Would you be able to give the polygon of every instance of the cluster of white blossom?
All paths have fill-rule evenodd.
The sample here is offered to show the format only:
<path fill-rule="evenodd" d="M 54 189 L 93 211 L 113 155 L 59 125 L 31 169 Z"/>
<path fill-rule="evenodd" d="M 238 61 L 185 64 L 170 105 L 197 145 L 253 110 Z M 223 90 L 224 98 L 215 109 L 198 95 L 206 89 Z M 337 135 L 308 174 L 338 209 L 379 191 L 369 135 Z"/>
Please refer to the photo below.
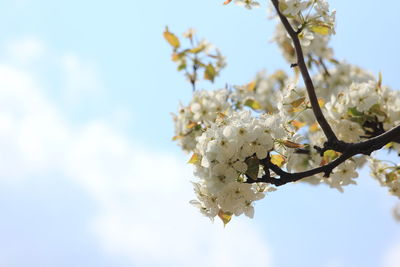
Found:
<path fill-rule="evenodd" d="M 304 54 L 308 55 L 312 55 L 317 58 L 321 58 L 328 59 L 332 58 L 333 54 L 332 48 L 329 47 L 328 44 L 330 37 L 329 35 L 322 35 L 319 34 L 315 35 L 314 34 L 312 39 L 308 39 L 308 45 L 303 47 Z M 294 48 L 291 40 L 282 24 L 277 24 L 274 35 L 272 40 L 278 44 L 285 59 L 290 63 L 296 62 L 296 56 Z"/>
<path fill-rule="evenodd" d="M 400 165 L 393 164 L 389 164 L 383 161 L 374 158 L 370 158 L 369 163 L 370 161 L 371 176 L 377 180 L 382 186 L 388 187 L 391 194 L 396 196 L 400 198 Z"/>
<path fill-rule="evenodd" d="M 335 33 L 334 26 L 335 28 L 335 19 L 336 11 L 329 11 L 329 4 L 324 0 L 310 0 L 306 1 L 298 0 L 281 0 L 279 3 L 279 8 L 282 14 L 286 16 L 290 19 L 295 31 L 299 31 L 298 35 L 302 45 L 306 47 L 310 45 L 317 35 L 329 35 Z M 322 41 L 325 39 L 321 39 L 318 41 Z"/>
<path fill-rule="evenodd" d="M 288 172 L 301 172 L 328 164 L 341 156 L 340 152 L 332 150 L 321 150 L 327 140 L 326 136 L 317 124 L 305 86 L 299 83 L 299 71 L 296 66 L 296 54 L 291 40 L 283 26 L 279 23 L 274 39 L 282 50 L 285 58 L 293 65 L 295 74 L 293 79 L 283 71 L 278 71 L 269 75 L 260 72 L 251 82 L 241 86 L 233 86 L 231 90 L 223 89 L 215 91 L 195 91 L 189 106 L 182 106 L 175 116 L 175 138 L 184 151 L 193 153 L 189 163 L 194 164 L 197 181 L 193 183 L 197 199 L 190 202 L 211 219 L 218 215 L 226 224 L 232 216 L 244 214 L 250 217 L 254 216 L 254 202 L 263 198 L 266 192 L 276 190 L 269 183 L 261 182 L 262 177 L 267 177 L 265 167 L 272 164 Z M 325 117 L 340 141 L 348 142 L 359 142 L 378 135 L 400 124 L 400 92 L 383 85 L 381 75 L 377 78 L 370 73 L 358 67 L 334 59 L 332 50 L 328 45 L 330 35 L 334 34 L 335 18 L 335 11 L 330 11 L 328 3 L 324 0 L 279 0 L 279 11 L 287 17 L 300 39 L 307 66 L 313 75 L 312 79 L 319 104 Z M 395 164 L 390 165 L 382 161 L 361 155 L 350 158 L 335 168 L 327 179 L 322 172 L 299 181 L 314 184 L 325 184 L 342 192 L 345 186 L 356 183 L 359 169 L 369 160 L 373 178 L 377 179 L 382 186 L 388 187 L 391 194 L 400 197 L 400 166 Z M 259 6 L 258 2 L 250 0 L 236 0 L 236 4 L 242 5 L 249 9 Z M 398 142 L 392 142 L 384 147 L 397 151 L 400 155 L 400 136 Z M 274 178 L 280 177 L 269 168 L 269 175 Z M 225 5 L 233 1 L 227 0 Z"/>
<path fill-rule="evenodd" d="M 175 126 L 175 135 L 173 139 L 177 141 L 184 151 L 192 151 L 196 145 L 196 137 L 200 136 L 205 128 L 215 121 L 219 113 L 224 114 L 230 112 L 231 107 L 228 101 L 229 91 L 224 89 L 213 91 L 207 91 L 205 90 L 195 91 L 192 99 L 188 106 L 181 106 L 177 114 L 173 114 L 173 118 Z"/>
<path fill-rule="evenodd" d="M 325 106 L 326 114 L 328 119 L 339 138 L 347 142 L 355 142 L 360 141 L 369 129 L 373 127 L 373 124 L 377 124 L 381 123 L 384 129 L 389 129 L 400 123 L 400 92 L 392 90 L 385 86 L 381 86 L 379 82 L 369 80 L 369 82 L 359 83 L 353 83 L 342 91 L 339 91 L 337 95 L 332 94 L 329 102 Z"/>
<path fill-rule="evenodd" d="M 283 89 L 287 84 L 288 78 L 285 72 L 281 71 L 277 71 L 271 75 L 267 75 L 266 72 L 259 72 L 256 76 L 254 80 L 247 84 L 242 86 L 235 86 L 233 91 L 230 96 L 234 105 L 238 108 L 242 108 L 243 106 L 247 106 L 257 111 L 262 111 L 271 113 L 276 111 L 277 96 L 277 92 Z"/>
<path fill-rule="evenodd" d="M 225 117 L 212 124 L 202 135 L 197 138 L 197 145 L 193 155 L 198 159 L 193 162 L 195 166 L 195 175 L 200 181 L 195 184 L 195 191 L 198 199 L 191 203 L 200 208 L 201 212 L 213 219 L 221 210 L 225 214 L 233 214 L 238 215 L 245 213 L 248 217 L 253 217 L 254 210 L 251 203 L 264 197 L 263 192 L 273 190 L 265 184 L 257 183 L 251 184 L 245 183 L 249 178 L 255 181 L 264 173 L 260 161 L 265 159 L 270 152 L 279 150 L 279 140 L 293 139 L 293 135 L 282 126 L 278 116 L 269 115 L 265 114 L 257 118 L 252 115 L 250 111 L 239 111 Z"/>

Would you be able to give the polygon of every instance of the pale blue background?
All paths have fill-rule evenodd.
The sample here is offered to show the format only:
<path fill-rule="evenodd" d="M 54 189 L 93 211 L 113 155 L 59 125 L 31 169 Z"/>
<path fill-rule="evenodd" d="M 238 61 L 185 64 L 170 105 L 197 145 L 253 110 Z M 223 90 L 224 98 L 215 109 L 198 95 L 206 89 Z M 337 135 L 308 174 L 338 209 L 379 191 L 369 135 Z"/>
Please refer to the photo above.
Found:
<path fill-rule="evenodd" d="M 52 53 L 57 54 L 71 51 L 93 63 L 105 88 L 98 94 L 86 94 L 81 100 L 74 102 L 65 101 L 59 70 L 54 68 L 51 59 L 34 67 L 35 73 L 40 76 L 48 96 L 60 109 L 72 124 L 79 126 L 92 119 L 106 117 L 115 109 L 129 110 L 133 117 L 127 124 L 117 126 L 128 138 L 147 147 L 168 152 L 183 160 L 187 158 L 171 140 L 173 129 L 170 113 L 175 111 L 179 100 L 188 102 L 192 90 L 170 60 L 170 49 L 161 36 L 166 24 L 174 32 L 181 34 L 189 27 L 196 28 L 200 36 L 204 36 L 218 47 L 227 58 L 228 65 L 214 87 L 223 87 L 225 83 L 240 84 L 248 81 L 260 69 L 274 70 L 287 67 L 275 45 L 270 42 L 275 22 L 266 19 L 265 5 L 260 9 L 249 11 L 233 5 L 226 7 L 222 6 L 222 0 L 172 1 L 89 1 L 1 0 L 0 5 L 0 48 L 11 40 L 26 36 L 35 36 L 44 42 Z M 256 218 L 246 225 L 256 226 L 261 237 L 269 246 L 273 267 L 309 266 L 382 266 L 385 253 L 393 246 L 400 243 L 400 225 L 392 219 L 391 209 L 397 201 L 368 177 L 368 171 L 364 171 L 359 180 L 360 186 L 349 186 L 343 194 L 322 186 L 289 185 L 272 194 L 256 205 Z M 151 258 L 145 262 L 111 253 L 105 253 L 92 232 L 87 229 L 87 223 L 96 213 L 96 205 L 88 195 L 64 174 L 49 172 L 46 177 L 31 177 L 26 181 L 15 185 L 6 183 L 0 189 L 0 266 L 175 266 L 174 262 L 156 263 Z M 337 9 L 337 33 L 332 42 L 337 57 L 362 66 L 376 74 L 382 70 L 384 83 L 396 88 L 400 88 L 399 73 L 400 67 L 399 46 L 400 24 L 398 17 L 399 1 L 358 1 L 331 1 L 331 6 Z M 8 57 L 1 53 L 3 61 Z M 258 257 L 249 253 L 248 257 Z M 189 178 L 181 183 L 188 183 Z M 253 244 L 242 244 L 247 247 Z"/>

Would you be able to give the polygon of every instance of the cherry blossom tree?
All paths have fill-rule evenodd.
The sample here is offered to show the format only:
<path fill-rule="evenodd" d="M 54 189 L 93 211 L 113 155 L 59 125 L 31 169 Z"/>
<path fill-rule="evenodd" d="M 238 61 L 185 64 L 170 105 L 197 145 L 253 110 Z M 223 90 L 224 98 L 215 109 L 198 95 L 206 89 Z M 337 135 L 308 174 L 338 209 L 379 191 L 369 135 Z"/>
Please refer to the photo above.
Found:
<path fill-rule="evenodd" d="M 193 97 L 188 105 L 181 105 L 177 113 L 173 115 L 175 134 L 173 138 L 184 151 L 192 154 L 189 161 L 194 167 L 194 176 L 198 179 L 193 183 L 196 197 L 191 203 L 212 220 L 218 215 L 226 225 L 232 216 L 244 214 L 252 218 L 254 214 L 254 202 L 263 198 L 268 193 L 293 182 L 303 182 L 316 185 L 325 184 L 341 192 L 349 184 L 356 184 L 357 170 L 368 164 L 373 178 L 395 196 L 400 197 L 400 164 L 378 159 L 376 151 L 384 149 L 400 154 L 400 92 L 382 84 L 382 75 L 375 76 L 360 67 L 335 59 L 333 50 L 329 45 L 330 36 L 335 33 L 335 11 L 331 10 L 326 0 L 271 0 L 269 4 L 274 19 L 278 21 L 273 39 L 278 45 L 293 71 L 293 76 L 280 70 L 270 74 L 261 72 L 247 84 L 234 86 L 212 91 L 196 89 L 196 84 L 201 79 L 213 82 L 225 66 L 225 57 L 207 41 L 199 41 L 194 30 L 187 31 L 183 36 L 188 47 L 183 46 L 180 39 L 166 28 L 164 36 L 173 49 L 172 59 L 187 78 L 193 90 Z M 235 3 L 249 9 L 261 6 L 258 2 L 251 0 L 236 0 Z M 400 211 L 398 206 L 395 210 L 395 217 L 400 218 Z M 227 0 L 223 4 L 230 4 L 233 0 Z"/>

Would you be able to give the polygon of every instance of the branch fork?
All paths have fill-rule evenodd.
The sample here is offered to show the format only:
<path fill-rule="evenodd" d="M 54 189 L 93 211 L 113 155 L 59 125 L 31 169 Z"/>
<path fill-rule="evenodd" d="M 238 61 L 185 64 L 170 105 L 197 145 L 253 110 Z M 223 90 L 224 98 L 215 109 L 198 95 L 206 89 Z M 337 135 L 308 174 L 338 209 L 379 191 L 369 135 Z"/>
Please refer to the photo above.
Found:
<path fill-rule="evenodd" d="M 297 63 L 292 64 L 291 67 L 299 67 L 301 73 L 305 84 L 312 109 L 317 121 L 324 133 L 327 139 L 323 147 L 314 147 L 322 156 L 326 150 L 332 150 L 343 153 L 338 158 L 323 166 L 301 172 L 294 173 L 290 173 L 283 170 L 278 166 L 272 163 L 269 153 L 261 162 L 266 174 L 256 180 L 248 178 L 247 183 L 262 182 L 269 183 L 277 186 L 281 186 L 288 183 L 298 181 L 304 178 L 323 173 L 327 179 L 335 168 L 349 159 L 356 155 L 369 155 L 373 152 L 380 149 L 387 144 L 391 142 L 400 140 L 400 125 L 385 132 L 380 132 L 370 139 L 356 143 L 347 143 L 338 139 L 324 115 L 319 105 L 314 86 L 307 67 L 305 63 L 303 52 L 298 35 L 302 30 L 295 31 L 286 17 L 279 11 L 279 0 L 271 0 L 272 3 L 281 21 L 292 40 L 296 53 L 297 59 Z M 271 177 L 270 171 L 272 171 L 280 178 Z"/>

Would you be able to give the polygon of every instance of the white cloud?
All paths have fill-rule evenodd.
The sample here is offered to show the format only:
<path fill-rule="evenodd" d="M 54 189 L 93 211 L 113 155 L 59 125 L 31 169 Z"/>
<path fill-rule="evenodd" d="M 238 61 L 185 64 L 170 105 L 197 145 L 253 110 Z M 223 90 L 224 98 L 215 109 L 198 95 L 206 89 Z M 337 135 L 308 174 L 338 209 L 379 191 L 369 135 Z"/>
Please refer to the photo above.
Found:
<path fill-rule="evenodd" d="M 237 219 L 224 230 L 220 222 L 212 224 L 187 203 L 193 196 L 189 180 L 192 176 L 190 168 L 182 159 L 168 152 L 150 149 L 145 146 L 134 143 L 117 130 L 107 121 L 93 120 L 78 128 L 63 116 L 62 111 L 45 96 L 43 89 L 31 73 L 7 65 L 0 65 L 0 148 L 0 166 L 1 182 L 22 182 L 33 174 L 49 172 L 55 170 L 65 175 L 81 186 L 98 205 L 99 214 L 91 223 L 93 231 L 98 237 L 101 245 L 110 255 L 118 255 L 130 258 L 135 265 L 144 265 L 153 264 L 180 266 L 269 266 L 270 260 L 269 249 L 257 231 L 257 227 L 245 219 Z M 96 77 L 96 73 L 90 69 L 80 69 L 80 59 L 75 56 L 68 56 L 65 60 L 65 68 L 72 81 L 68 86 L 85 89 L 89 83 L 93 87 L 92 80 L 86 81 L 85 73 Z"/>
<path fill-rule="evenodd" d="M 12 41 L 6 45 L 6 50 L 9 56 L 15 61 L 19 63 L 30 63 L 40 58 L 44 54 L 46 49 L 44 45 L 38 38 L 32 37 L 27 37 Z"/>
<path fill-rule="evenodd" d="M 65 86 L 64 91 L 66 92 L 66 96 L 70 102 L 76 102 L 86 97 L 89 97 L 99 93 L 102 89 L 100 79 L 96 72 L 94 68 L 94 64 L 83 60 L 79 57 L 73 53 L 66 53 L 61 59 L 61 64 L 64 71 L 65 77 Z"/>

